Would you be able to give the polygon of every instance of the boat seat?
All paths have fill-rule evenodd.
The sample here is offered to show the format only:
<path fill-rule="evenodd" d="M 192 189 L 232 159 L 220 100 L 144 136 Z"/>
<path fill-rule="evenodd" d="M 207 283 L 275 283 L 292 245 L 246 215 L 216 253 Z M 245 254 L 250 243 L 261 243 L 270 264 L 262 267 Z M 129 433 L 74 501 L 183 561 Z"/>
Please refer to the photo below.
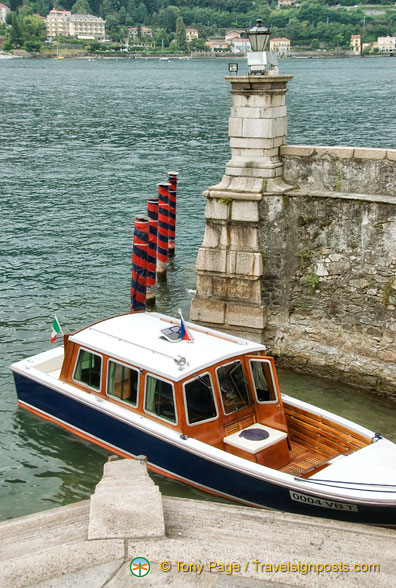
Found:
<path fill-rule="evenodd" d="M 290 456 L 287 441 L 287 433 L 267 426 L 260 423 L 256 423 L 245 428 L 241 431 L 237 431 L 223 438 L 223 440 L 227 451 L 233 454 L 266 466 L 278 469 L 290 462 Z M 263 439 L 253 440 L 242 436 L 242 432 L 261 430 L 267 436 Z"/>

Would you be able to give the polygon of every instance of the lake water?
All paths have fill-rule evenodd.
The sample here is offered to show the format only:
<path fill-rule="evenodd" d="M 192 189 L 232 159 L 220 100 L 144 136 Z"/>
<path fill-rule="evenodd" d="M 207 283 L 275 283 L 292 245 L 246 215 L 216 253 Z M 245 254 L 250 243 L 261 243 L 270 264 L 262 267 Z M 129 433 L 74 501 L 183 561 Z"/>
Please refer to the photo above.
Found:
<path fill-rule="evenodd" d="M 0 285 L 0 417 L 0 520 L 87 498 L 100 478 L 107 453 L 16 407 L 16 396 L 9 366 L 12 362 L 48 348 L 52 314 L 56 312 L 64 330 L 74 330 L 98 319 L 129 310 L 130 266 L 133 218 L 144 211 L 146 198 L 156 193 L 156 184 L 166 179 L 168 169 L 180 171 L 176 257 L 169 271 L 167 284 L 158 291 L 158 310 L 173 314 L 180 305 L 187 317 L 195 283 L 195 259 L 204 231 L 204 189 L 220 180 L 230 156 L 227 129 L 231 98 L 225 78 L 228 60 L 93 60 L 0 59 L 0 242 L 1 262 Z M 396 88 L 396 60 L 390 58 L 337 60 L 283 60 L 280 66 L 281 72 L 294 74 L 287 96 L 289 119 L 289 144 L 348 145 L 396 148 L 395 92 Z M 281 372 L 282 390 L 334 410 L 395 440 L 396 405 L 332 382 Z M 162 490 L 174 495 L 203 496 L 173 482 L 161 481 Z M 245 63 L 239 61 L 239 73 L 244 73 Z"/>

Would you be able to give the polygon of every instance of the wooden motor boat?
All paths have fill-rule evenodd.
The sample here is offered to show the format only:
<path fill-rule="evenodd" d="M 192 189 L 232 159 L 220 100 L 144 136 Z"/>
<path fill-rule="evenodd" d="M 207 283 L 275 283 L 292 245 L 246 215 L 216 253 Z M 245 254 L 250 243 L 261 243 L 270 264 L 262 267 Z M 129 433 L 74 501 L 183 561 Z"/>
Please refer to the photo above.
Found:
<path fill-rule="evenodd" d="M 263 345 L 188 323 L 153 312 L 121 315 L 101 321 L 64 337 L 64 345 L 12 364 L 20 406 L 65 428 L 69 431 L 124 457 L 147 456 L 149 469 L 212 493 L 253 506 L 361 523 L 396 526 L 396 445 L 378 434 L 334 414 L 280 393 L 273 357 L 267 356 Z"/>

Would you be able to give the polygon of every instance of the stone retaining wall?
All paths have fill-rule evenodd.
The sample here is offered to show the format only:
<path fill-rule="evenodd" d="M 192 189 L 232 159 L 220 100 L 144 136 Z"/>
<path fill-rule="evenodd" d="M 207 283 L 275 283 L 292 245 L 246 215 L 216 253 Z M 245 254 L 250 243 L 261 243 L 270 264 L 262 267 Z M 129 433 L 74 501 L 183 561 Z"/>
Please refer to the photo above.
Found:
<path fill-rule="evenodd" d="M 259 247 L 263 254 L 264 266 L 262 281 L 263 303 L 267 310 L 267 323 L 264 334 L 265 341 L 283 364 L 314 373 L 334 377 L 351 384 L 372 389 L 381 394 L 396 396 L 396 150 L 301 146 L 285 146 L 280 149 L 283 157 L 285 179 L 297 188 L 283 195 L 265 194 L 260 204 Z"/>
<path fill-rule="evenodd" d="M 304 146 L 283 145 L 280 150 L 281 155 L 284 166 L 284 176 L 286 181 L 294 185 L 298 185 L 300 189 L 317 190 L 317 189 L 338 192 L 347 192 L 351 193 L 391 195 L 396 198 L 396 149 L 377 149 L 349 147 Z"/>

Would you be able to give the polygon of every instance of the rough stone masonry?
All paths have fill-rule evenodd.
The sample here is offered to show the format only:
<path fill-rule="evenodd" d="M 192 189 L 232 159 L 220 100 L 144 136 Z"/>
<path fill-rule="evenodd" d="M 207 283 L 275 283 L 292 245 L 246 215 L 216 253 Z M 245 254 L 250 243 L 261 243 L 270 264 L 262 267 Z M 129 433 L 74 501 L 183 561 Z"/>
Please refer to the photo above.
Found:
<path fill-rule="evenodd" d="M 373 390 L 379 394 L 396 397 L 396 150 L 335 147 L 285 145 L 287 122 L 285 95 L 290 76 L 227 76 L 231 84 L 232 104 L 229 128 L 232 157 L 221 182 L 204 193 L 207 199 L 205 236 L 197 257 L 197 291 L 191 307 L 190 319 L 216 328 L 262 341 L 277 358 L 280 364 Z"/>

